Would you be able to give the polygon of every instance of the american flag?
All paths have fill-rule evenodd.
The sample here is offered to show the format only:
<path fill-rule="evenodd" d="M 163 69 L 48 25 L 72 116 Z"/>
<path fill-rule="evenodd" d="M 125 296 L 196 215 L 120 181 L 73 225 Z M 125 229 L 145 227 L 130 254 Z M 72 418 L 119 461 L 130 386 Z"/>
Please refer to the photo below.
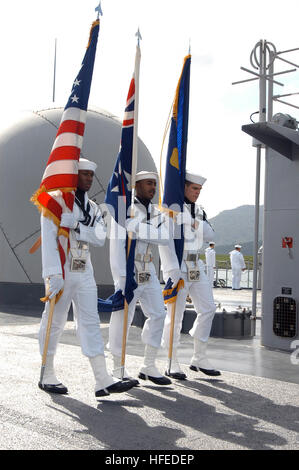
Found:
<path fill-rule="evenodd" d="M 45 216 L 51 218 L 59 228 L 58 237 L 58 245 L 63 274 L 69 244 L 68 239 L 69 229 L 60 227 L 61 216 L 63 212 L 71 212 L 73 208 L 75 193 L 77 187 L 78 177 L 78 163 L 83 142 L 87 111 L 99 30 L 99 19 L 92 24 L 90 32 L 89 42 L 87 48 L 80 70 L 73 84 L 70 96 L 64 110 L 59 127 L 40 186 L 36 193 L 32 196 L 31 200 Z"/>

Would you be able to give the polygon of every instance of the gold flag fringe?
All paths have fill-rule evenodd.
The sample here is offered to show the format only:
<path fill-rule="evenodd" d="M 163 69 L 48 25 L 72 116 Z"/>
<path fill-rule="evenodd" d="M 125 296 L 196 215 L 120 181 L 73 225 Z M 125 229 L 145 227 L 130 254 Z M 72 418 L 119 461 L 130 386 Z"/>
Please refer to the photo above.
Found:
<path fill-rule="evenodd" d="M 180 279 L 177 284 L 176 286 L 177 290 L 177 294 L 179 290 L 184 287 L 184 280 L 182 279 Z M 164 298 L 164 302 L 165 304 L 169 303 L 172 303 L 176 301 L 176 298 L 177 296 L 170 298 L 166 300 Z M 173 290 L 173 288 L 172 288 L 168 290 L 164 290 L 163 293 L 164 296 L 170 295 Z"/>
<path fill-rule="evenodd" d="M 58 228 L 58 237 L 63 236 L 67 238 L 69 237 L 69 233 L 64 229 L 60 227 L 60 220 L 49 210 L 41 204 L 38 200 L 39 195 L 44 192 L 47 192 L 45 186 L 42 186 L 33 194 L 30 200 L 44 216 L 52 220 Z M 63 190 L 60 188 L 55 189 L 58 190 L 65 192 L 71 192 L 77 188 L 63 188 Z M 56 295 L 55 305 L 59 300 L 63 293 L 63 289 Z M 50 300 L 48 294 L 44 297 L 39 299 L 44 303 Z M 69 248 L 68 251 L 69 253 Z"/>
<path fill-rule="evenodd" d="M 173 110 L 173 116 L 176 121 L 177 121 L 178 102 L 179 100 L 179 90 L 182 76 L 185 64 L 185 63 L 191 56 L 192 55 L 187 55 L 184 59 L 184 63 L 182 69 L 182 70 L 179 81 L 178 82 L 175 96 Z"/>
<path fill-rule="evenodd" d="M 160 207 L 159 205 L 159 209 L 162 213 L 163 212 L 167 213 L 169 217 L 174 219 L 179 213 L 179 212 L 171 210 L 161 205 Z"/>
<path fill-rule="evenodd" d="M 87 50 L 89 47 L 91 42 L 92 32 L 95 27 L 101 23 L 99 22 L 101 21 L 97 20 L 93 22 L 90 30 L 89 41 L 88 40 Z"/>
<path fill-rule="evenodd" d="M 68 238 L 68 232 L 60 227 L 60 220 L 48 209 L 42 205 L 38 199 L 39 195 L 44 192 L 48 192 L 45 187 L 46 186 L 42 186 L 34 193 L 30 199 L 31 202 L 36 206 L 40 213 L 42 213 L 44 217 L 46 217 L 52 220 L 59 229 L 58 236 L 62 235 Z M 57 188 L 50 191 L 55 191 L 59 190 L 62 192 L 69 192 L 74 191 L 77 189 L 75 188 Z"/>

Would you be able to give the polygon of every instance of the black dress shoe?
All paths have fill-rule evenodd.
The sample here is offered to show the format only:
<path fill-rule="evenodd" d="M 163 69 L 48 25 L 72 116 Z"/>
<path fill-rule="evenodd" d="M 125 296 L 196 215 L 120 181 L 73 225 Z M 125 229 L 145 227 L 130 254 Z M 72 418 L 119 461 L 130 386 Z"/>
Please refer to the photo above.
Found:
<path fill-rule="evenodd" d="M 174 373 L 166 371 L 165 370 L 165 375 L 174 379 L 181 380 L 186 380 L 187 378 L 186 374 L 182 372 L 172 372 Z"/>
<path fill-rule="evenodd" d="M 134 381 L 135 380 L 125 379 L 127 380 L 117 382 L 107 387 L 102 389 L 95 392 L 95 396 L 98 397 L 107 396 L 111 394 L 112 393 L 120 393 L 125 392 L 129 390 L 133 387 L 135 386 Z"/>
<path fill-rule="evenodd" d="M 169 385 L 172 383 L 170 379 L 166 378 L 165 376 L 157 377 L 150 376 L 140 372 L 138 376 L 140 379 L 145 380 L 149 380 L 158 385 Z"/>
<path fill-rule="evenodd" d="M 40 389 L 46 392 L 56 394 L 66 394 L 68 393 L 68 389 L 62 383 L 56 384 L 43 384 L 40 382 L 39 381 L 38 385 Z"/>
<path fill-rule="evenodd" d="M 221 375 L 221 372 L 217 370 L 212 369 L 208 369 L 200 368 L 196 366 L 192 365 L 190 365 L 190 369 L 194 371 L 200 371 L 207 375 L 212 376 L 217 376 Z"/>
<path fill-rule="evenodd" d="M 138 386 L 140 384 L 138 380 L 133 378 L 127 377 L 125 377 L 122 379 L 125 383 L 125 381 L 129 381 L 133 383 L 134 384 L 133 387 L 136 386 Z"/>

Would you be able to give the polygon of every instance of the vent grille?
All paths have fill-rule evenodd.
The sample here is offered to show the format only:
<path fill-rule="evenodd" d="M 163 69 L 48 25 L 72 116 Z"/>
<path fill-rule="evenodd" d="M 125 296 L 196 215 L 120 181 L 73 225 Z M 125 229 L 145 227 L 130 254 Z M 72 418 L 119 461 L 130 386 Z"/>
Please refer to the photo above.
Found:
<path fill-rule="evenodd" d="M 296 302 L 293 298 L 287 297 L 277 297 L 274 299 L 273 312 L 273 330 L 276 336 L 285 337 L 291 338 L 295 336 L 297 331 L 297 311 Z"/>

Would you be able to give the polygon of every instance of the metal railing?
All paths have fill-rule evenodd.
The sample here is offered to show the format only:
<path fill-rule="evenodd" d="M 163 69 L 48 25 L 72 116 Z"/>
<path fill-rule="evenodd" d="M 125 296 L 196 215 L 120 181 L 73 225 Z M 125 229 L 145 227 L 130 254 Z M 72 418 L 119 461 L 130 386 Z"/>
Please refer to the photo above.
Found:
<path fill-rule="evenodd" d="M 217 261 L 216 266 L 214 278 L 214 286 L 217 287 L 227 288 L 232 286 L 232 274 L 231 265 L 229 261 Z M 246 271 L 242 272 L 241 281 L 241 287 L 245 288 L 252 289 L 253 285 L 253 261 L 245 261 L 246 267 Z M 258 271 L 258 276 L 259 278 L 260 271 Z"/>
<path fill-rule="evenodd" d="M 214 276 L 214 287 L 228 288 L 232 288 L 232 274 L 231 265 L 229 260 L 225 261 L 217 261 Z M 243 272 L 241 278 L 241 287 L 251 289 L 253 288 L 253 261 L 245 261 L 246 267 L 246 271 Z M 160 259 L 159 261 L 159 278 L 161 283 L 163 283 L 163 277 L 162 272 L 160 266 Z M 260 289 L 261 270 L 258 268 L 258 284 L 257 288 Z"/>

